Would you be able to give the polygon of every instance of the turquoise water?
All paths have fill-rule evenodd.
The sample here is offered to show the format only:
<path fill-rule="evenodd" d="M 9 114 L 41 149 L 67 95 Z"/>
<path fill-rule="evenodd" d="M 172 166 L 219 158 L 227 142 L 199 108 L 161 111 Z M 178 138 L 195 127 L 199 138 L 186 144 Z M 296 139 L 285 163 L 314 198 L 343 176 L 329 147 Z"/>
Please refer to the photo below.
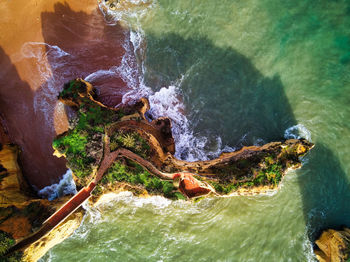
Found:
<path fill-rule="evenodd" d="M 179 135 L 178 144 L 178 156 L 187 159 L 212 157 L 226 146 L 231 148 L 283 139 L 286 129 L 298 124 L 309 131 L 312 140 L 316 145 L 304 160 L 303 168 L 288 173 L 279 192 L 273 196 L 238 197 L 219 199 L 207 199 L 198 203 L 172 202 L 156 198 L 146 200 L 125 196 L 119 196 L 105 204 L 91 210 L 82 225 L 73 236 L 51 250 L 42 260 L 47 261 L 300 261 L 313 260 L 311 243 L 322 228 L 350 225 L 350 123 L 350 1 L 297 1 L 258 0 L 194 1 L 183 0 L 171 1 L 159 0 L 141 16 L 126 18 L 134 30 L 142 33 L 146 48 L 138 51 L 143 67 L 144 85 L 151 88 L 151 97 L 164 100 L 181 103 L 181 112 L 188 121 L 186 129 L 178 129 L 178 133 L 189 132 L 188 136 Z M 168 110 L 153 112 L 158 115 L 175 113 Z"/>

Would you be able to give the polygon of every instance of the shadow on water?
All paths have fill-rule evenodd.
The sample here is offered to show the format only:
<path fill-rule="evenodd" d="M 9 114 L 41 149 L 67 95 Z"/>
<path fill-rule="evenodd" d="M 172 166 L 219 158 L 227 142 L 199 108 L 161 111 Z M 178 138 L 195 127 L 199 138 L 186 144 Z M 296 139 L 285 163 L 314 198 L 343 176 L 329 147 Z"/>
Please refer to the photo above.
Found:
<path fill-rule="evenodd" d="M 324 228 L 333 228 L 337 229 L 343 226 L 350 226 L 350 183 L 338 159 L 331 150 L 321 143 L 316 143 L 316 145 L 307 158 L 307 162 L 299 172 L 298 180 L 302 195 L 304 215 L 308 227 L 307 229 L 310 240 L 315 240 Z"/>
<path fill-rule="evenodd" d="M 83 12 L 75 12 L 68 4 L 55 3 L 53 12 L 41 12 L 42 31 L 44 42 L 25 42 L 15 56 L 10 58 L 2 48 L 0 52 L 0 61 L 1 67 L 0 78 L 3 83 L 0 90 L 0 109 L 13 142 L 19 145 L 22 149 L 21 162 L 25 174 L 29 181 L 35 188 L 40 189 L 53 183 L 57 183 L 66 170 L 65 159 L 53 156 L 52 141 L 55 136 L 67 128 L 67 124 L 62 117 L 63 108 L 57 104 L 57 96 L 64 83 L 76 77 L 85 77 L 99 70 L 107 70 L 111 67 L 120 65 L 123 56 L 125 52 L 123 45 L 128 34 L 118 25 L 106 25 L 103 16 L 97 7 L 90 14 Z M 93 83 L 99 88 L 103 102 L 110 105 L 118 104 L 127 88 L 125 82 L 116 75 L 108 76 L 108 81 L 103 77 L 97 77 Z M 28 79 L 28 74 L 32 78 L 30 83 L 20 77 L 17 68 L 18 64 Z M 11 61 L 14 57 L 16 61 Z"/>
<path fill-rule="evenodd" d="M 130 34 L 118 24 L 112 25 L 107 25 L 101 12 L 97 7 L 89 14 L 82 12 L 75 12 L 68 4 L 56 3 L 54 6 L 54 12 L 44 12 L 41 14 L 42 26 L 42 32 L 45 43 L 50 44 L 45 48 L 48 52 L 48 60 L 54 75 L 52 80 L 56 81 L 57 90 L 61 90 L 64 83 L 74 78 L 81 77 L 85 77 L 99 70 L 108 70 L 113 67 L 120 65 L 125 51 L 123 45 L 128 44 L 125 40 Z M 111 107 L 120 103 L 123 95 L 128 89 L 126 83 L 116 74 L 108 74 L 104 73 L 92 80 L 93 85 L 98 88 L 100 100 Z M 51 46 L 57 46 L 69 55 L 59 58 L 55 52 L 49 53 Z"/>
<path fill-rule="evenodd" d="M 297 123 L 284 91 L 283 85 L 278 75 L 270 77 L 263 76 L 247 58 L 233 49 L 218 47 L 206 38 L 200 36 L 185 39 L 175 34 L 166 34 L 159 37 L 151 34 L 146 36 L 147 45 L 146 72 L 147 84 L 157 90 L 164 86 L 176 84 L 182 79 L 180 86 L 189 119 L 196 135 L 203 135 L 213 139 L 220 136 L 224 145 L 238 146 L 274 141 L 283 139 L 284 131 Z M 42 14 L 42 26 L 44 41 L 51 45 L 57 46 L 71 55 L 59 61 L 48 53 L 48 60 L 53 71 L 53 78 L 34 92 L 47 92 L 49 82 L 54 83 L 55 96 L 61 89 L 63 83 L 71 78 L 85 76 L 101 69 L 120 64 L 122 43 L 119 38 L 125 37 L 120 28 L 103 26 L 104 20 L 98 20 L 99 12 L 91 16 L 82 12 L 78 13 L 71 10 L 67 4 L 56 4 L 54 12 L 46 12 Z M 316 146 L 307 157 L 304 167 L 298 171 L 298 180 L 302 196 L 304 217 L 309 230 L 309 236 L 312 240 L 319 229 L 330 226 L 350 225 L 350 191 L 346 175 L 338 160 L 326 146 L 315 141 Z M 34 93 L 28 84 L 21 79 L 5 52 L 0 49 L 0 61 L 2 70 L 0 76 L 3 83 L 11 83 L 11 85 L 2 85 L 0 92 L 0 111 L 9 110 L 5 115 L 7 123 L 12 123 L 8 129 L 16 138 L 14 142 L 24 146 L 35 136 L 41 137 L 41 122 L 44 116 L 34 112 Z M 30 166 L 34 170 L 54 170 L 61 175 L 63 170 L 56 171 L 62 166 L 58 159 L 50 159 L 46 164 L 54 166 L 44 168 L 34 165 Z M 47 155 L 51 156 L 51 149 L 36 149 L 31 153 L 41 160 Z M 23 115 L 23 126 L 16 125 L 17 115 Z M 114 90 L 123 84 L 115 79 Z M 46 173 L 33 176 L 40 180 Z M 57 67 L 60 61 L 65 63 L 65 66 Z M 50 51 L 47 46 L 45 51 Z"/>
<path fill-rule="evenodd" d="M 0 78 L 2 84 L 0 90 L 0 111 L 3 116 L 5 124 L 9 133 L 10 140 L 21 147 L 20 161 L 24 174 L 30 183 L 38 188 L 42 187 L 57 181 L 56 179 L 62 175 L 65 171 L 65 160 L 53 156 L 53 150 L 51 144 L 56 132 L 51 128 L 46 128 L 42 126 L 45 121 L 45 112 L 37 111 L 35 105 L 35 92 L 41 92 L 41 87 L 33 91 L 29 84 L 21 79 L 15 66 L 2 48 L 0 46 L 0 61 L 1 69 Z M 49 122 L 53 127 L 53 118 Z"/>
<path fill-rule="evenodd" d="M 183 76 L 181 87 L 190 119 L 194 126 L 195 134 L 205 135 L 220 136 L 225 144 L 232 146 L 251 145 L 259 142 L 259 138 L 264 142 L 283 139 L 285 129 L 296 124 L 294 116 L 284 92 L 283 86 L 278 75 L 269 78 L 263 76 L 245 56 L 229 48 L 218 48 L 208 39 L 201 37 L 184 39 L 174 34 L 159 37 L 147 36 L 147 42 L 148 46 L 146 64 L 149 69 L 146 76 L 148 84 L 157 88 L 173 84 Z"/>
<path fill-rule="evenodd" d="M 184 38 L 175 34 L 169 34 L 157 36 L 151 34 L 147 36 L 146 80 L 148 85 L 154 87 L 156 92 L 162 87 L 176 84 L 180 87 L 193 129 L 196 135 L 204 135 L 213 138 L 220 136 L 224 145 L 239 147 L 244 145 L 283 140 L 285 130 L 297 123 L 279 76 L 265 77 L 260 73 L 247 57 L 230 48 L 221 48 L 214 45 L 211 41 L 204 37 Z M 338 227 L 344 224 L 350 226 L 350 194 L 348 179 L 337 158 L 324 144 L 314 141 L 316 145 L 305 159 L 305 164 L 302 169 L 298 171 L 298 180 L 302 197 L 303 211 L 308 235 L 311 240 L 318 236 L 320 230 L 327 227 Z"/>

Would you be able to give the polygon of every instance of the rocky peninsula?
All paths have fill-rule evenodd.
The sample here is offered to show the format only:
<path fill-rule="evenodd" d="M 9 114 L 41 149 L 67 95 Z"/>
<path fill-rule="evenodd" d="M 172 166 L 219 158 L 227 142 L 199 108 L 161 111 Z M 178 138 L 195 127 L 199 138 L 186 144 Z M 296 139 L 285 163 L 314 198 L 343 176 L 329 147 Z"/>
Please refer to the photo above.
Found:
<path fill-rule="evenodd" d="M 98 101 L 97 96 L 92 85 L 80 78 L 67 83 L 59 96 L 60 101 L 72 108 L 76 112 L 71 119 L 70 129 L 56 138 L 53 143 L 56 155 L 65 157 L 68 162 L 68 166 L 73 172 L 76 184 L 79 188 L 86 187 L 92 180 L 96 185 L 93 194 L 97 196 L 113 188 L 132 190 L 136 194 L 143 194 L 162 195 L 168 198 L 177 199 L 187 199 L 211 195 L 221 196 L 236 194 L 252 194 L 256 192 L 263 193 L 277 188 L 287 169 L 301 167 L 299 158 L 304 155 L 312 148 L 313 144 L 303 139 L 269 143 L 263 146 L 244 147 L 238 151 L 223 153 L 216 159 L 205 161 L 188 162 L 174 158 L 175 146 L 171 128 L 171 120 L 165 117 L 154 119 L 149 114 L 146 118 L 146 112 L 150 109 L 147 98 L 143 98 L 130 105 L 126 105 L 116 108 L 109 108 Z"/>
<path fill-rule="evenodd" d="M 223 153 L 217 158 L 213 160 L 189 162 L 178 159 L 174 156 L 175 148 L 170 119 L 165 117 L 154 119 L 148 112 L 150 108 L 147 98 L 143 98 L 131 104 L 113 108 L 106 106 L 100 102 L 93 85 L 81 79 L 75 79 L 65 84 L 57 98 L 71 109 L 69 130 L 54 139 L 53 144 L 56 157 L 65 157 L 79 191 L 75 196 L 63 198 L 50 202 L 46 200 L 38 199 L 21 185 L 21 173 L 16 162 L 17 150 L 15 146 L 3 145 L 0 156 L 1 169 L 0 194 L 6 192 L 6 198 L 1 204 L 2 216 L 0 227 L 5 242 L 1 255 L 14 256 L 29 261 L 35 261 L 54 245 L 70 235 L 80 224 L 84 211 L 79 207 L 88 198 L 93 204 L 104 194 L 110 192 L 130 191 L 139 196 L 161 195 L 167 198 L 189 200 L 207 197 L 262 194 L 277 190 L 287 170 L 301 167 L 300 157 L 304 156 L 314 145 L 303 139 L 295 139 L 269 143 L 263 146 L 244 147 L 236 151 Z M 20 231 L 14 223 L 25 225 Z M 8 155 L 12 157 L 10 163 L 6 162 Z M 13 192 L 13 197 L 9 197 L 9 192 Z"/>

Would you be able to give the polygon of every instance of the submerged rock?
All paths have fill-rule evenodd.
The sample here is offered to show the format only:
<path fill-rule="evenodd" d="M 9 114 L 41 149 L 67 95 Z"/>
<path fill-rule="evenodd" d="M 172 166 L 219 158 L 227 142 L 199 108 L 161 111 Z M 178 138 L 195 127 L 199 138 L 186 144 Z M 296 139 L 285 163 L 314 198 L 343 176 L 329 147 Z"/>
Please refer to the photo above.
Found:
<path fill-rule="evenodd" d="M 347 261 L 350 257 L 350 229 L 346 227 L 342 230 L 338 230 L 330 229 L 323 231 L 319 239 L 315 242 L 317 246 L 314 251 L 317 259 L 321 262 L 343 262 Z"/>

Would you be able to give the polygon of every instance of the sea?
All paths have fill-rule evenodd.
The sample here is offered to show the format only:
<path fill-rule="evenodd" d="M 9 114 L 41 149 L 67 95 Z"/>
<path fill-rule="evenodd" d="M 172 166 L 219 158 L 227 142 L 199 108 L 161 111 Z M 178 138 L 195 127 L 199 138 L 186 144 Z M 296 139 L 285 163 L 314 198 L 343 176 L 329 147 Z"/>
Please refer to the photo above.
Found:
<path fill-rule="evenodd" d="M 313 244 L 323 229 L 350 226 L 350 0 L 219 0 L 126 0 L 130 5 L 126 8 L 110 10 L 104 1 L 100 2 L 98 12 L 103 14 L 105 27 L 111 30 L 117 22 L 127 29 L 123 56 L 120 63 L 96 70 L 82 77 L 93 83 L 116 77 L 121 78 L 128 86 L 121 98 L 123 104 L 142 97 L 148 97 L 151 105 L 150 113 L 155 117 L 170 116 L 176 145 L 176 157 L 190 161 L 212 159 L 225 152 L 251 145 L 262 145 L 269 142 L 304 137 L 316 145 L 302 160 L 302 168 L 287 173 L 278 192 L 270 195 L 238 196 L 227 198 L 208 198 L 195 203 L 181 200 L 173 201 L 161 197 L 137 198 L 129 192 L 107 195 L 106 200 L 94 207 L 85 204 L 86 215 L 81 225 L 72 236 L 51 249 L 40 261 L 92 261 L 194 261 L 314 261 Z M 57 55 L 70 56 L 63 46 L 55 45 Z M 94 23 L 82 25 L 94 27 Z"/>

